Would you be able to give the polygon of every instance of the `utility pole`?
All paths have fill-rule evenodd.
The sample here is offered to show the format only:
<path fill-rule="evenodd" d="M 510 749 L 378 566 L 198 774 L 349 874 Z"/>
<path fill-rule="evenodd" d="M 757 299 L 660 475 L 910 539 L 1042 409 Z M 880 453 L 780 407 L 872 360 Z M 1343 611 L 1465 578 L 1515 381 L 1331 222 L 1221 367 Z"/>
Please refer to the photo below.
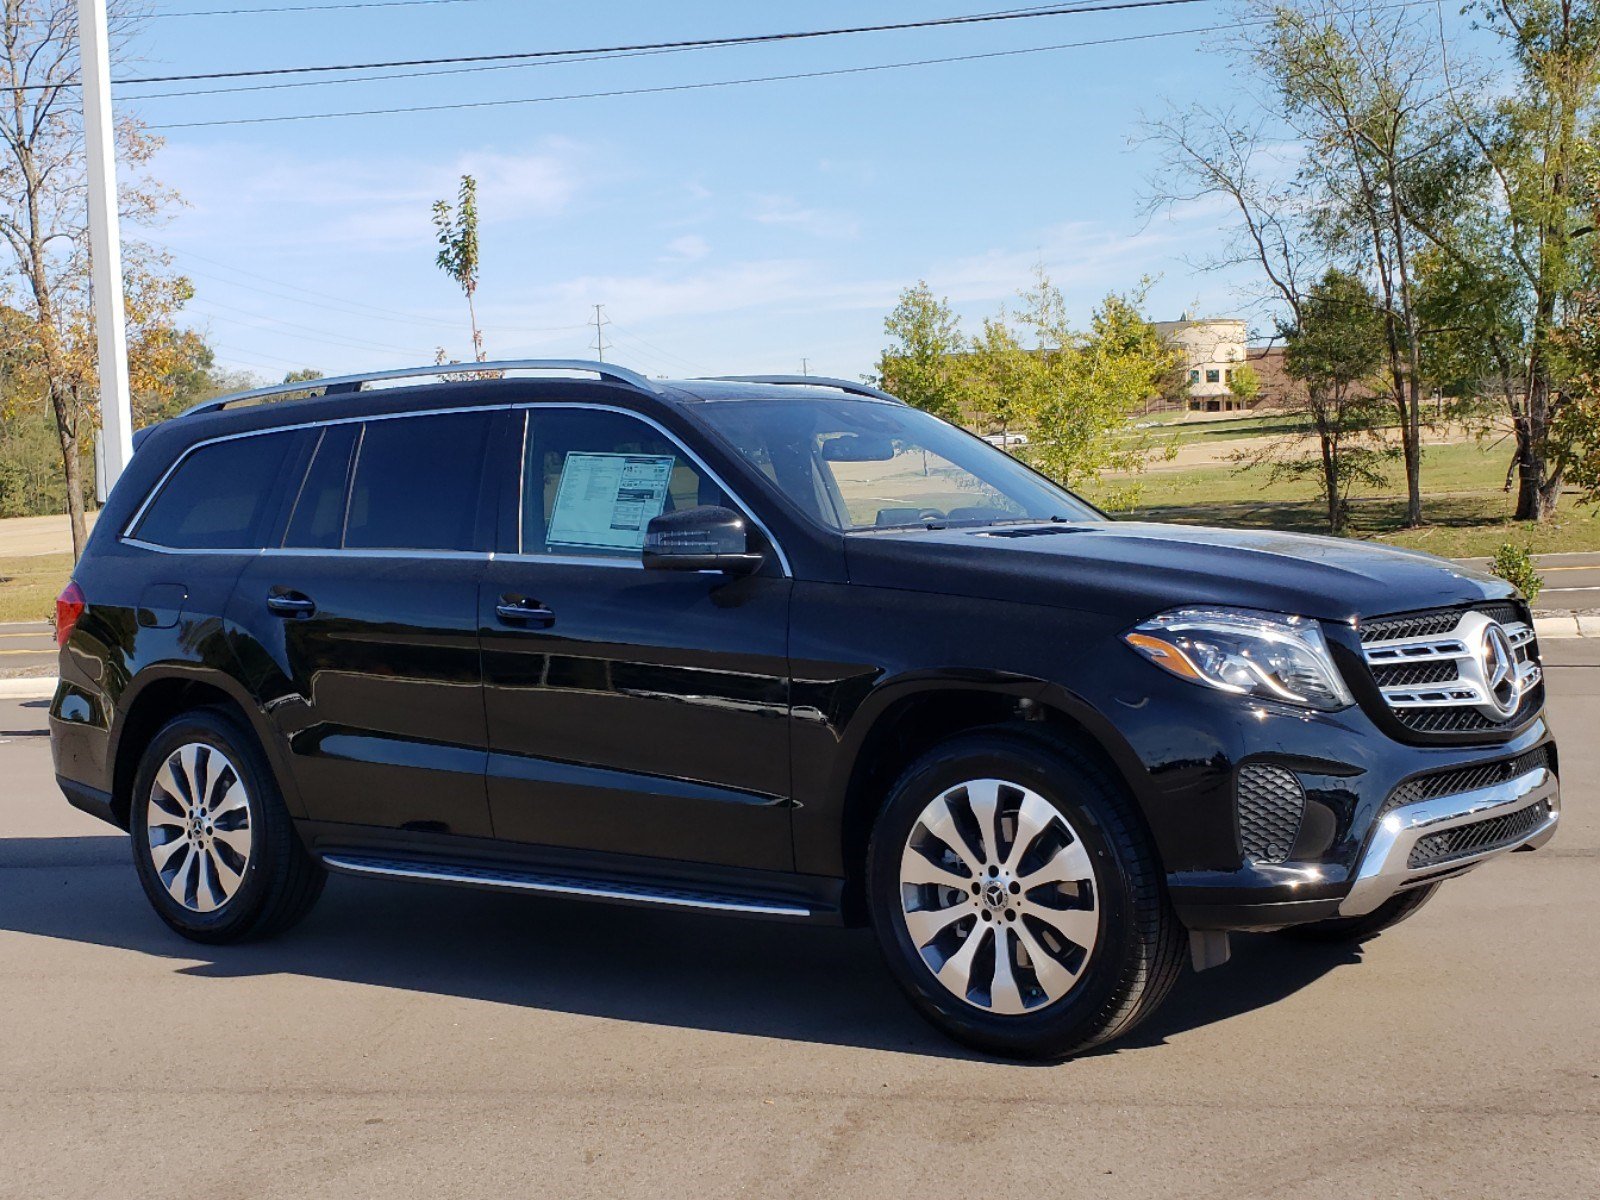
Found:
<path fill-rule="evenodd" d="M 802 359 L 802 376 L 809 376 L 809 359 L 804 357 Z"/>
<path fill-rule="evenodd" d="M 77 0 L 86 151 L 92 291 L 98 347 L 98 379 L 101 416 L 101 449 L 108 492 L 132 457 L 132 423 L 126 337 L 115 155 L 115 136 L 111 101 L 106 0 Z"/>
<path fill-rule="evenodd" d="M 607 345 L 603 331 L 604 326 L 611 323 L 603 315 L 603 304 L 594 304 L 594 310 L 595 314 L 593 322 L 596 329 L 596 337 L 592 347 L 595 351 L 599 362 L 605 362 L 604 355 Z"/>

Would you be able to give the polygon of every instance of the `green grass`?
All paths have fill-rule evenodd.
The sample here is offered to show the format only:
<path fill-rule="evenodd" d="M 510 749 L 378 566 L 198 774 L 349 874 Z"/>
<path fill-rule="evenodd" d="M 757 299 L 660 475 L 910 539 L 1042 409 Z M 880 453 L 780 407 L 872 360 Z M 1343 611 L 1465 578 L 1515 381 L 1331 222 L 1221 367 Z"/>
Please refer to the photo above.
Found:
<path fill-rule="evenodd" d="M 0 557 L 0 622 L 45 621 L 53 619 L 55 599 L 69 578 L 73 563 L 72 554 L 66 553 L 17 557 Z"/>
<path fill-rule="evenodd" d="M 1515 497 L 1502 489 L 1508 452 L 1504 446 L 1467 442 L 1424 448 L 1424 526 L 1404 530 L 1404 475 L 1398 463 L 1391 469 L 1389 487 L 1354 495 L 1351 504 L 1351 536 L 1384 541 L 1449 557 L 1489 556 L 1504 541 L 1529 546 L 1535 553 L 1576 550 L 1600 550 L 1600 508 L 1578 506 L 1575 496 L 1564 497 L 1557 521 L 1543 528 L 1511 520 Z M 1134 507 L 1119 514 L 1127 518 L 1315 533 L 1326 532 L 1325 515 L 1311 480 L 1272 480 L 1268 467 L 1234 468 L 1223 466 L 1147 473 L 1140 480 L 1140 494 Z M 1085 490 L 1091 500 L 1128 481 L 1125 476 Z"/>

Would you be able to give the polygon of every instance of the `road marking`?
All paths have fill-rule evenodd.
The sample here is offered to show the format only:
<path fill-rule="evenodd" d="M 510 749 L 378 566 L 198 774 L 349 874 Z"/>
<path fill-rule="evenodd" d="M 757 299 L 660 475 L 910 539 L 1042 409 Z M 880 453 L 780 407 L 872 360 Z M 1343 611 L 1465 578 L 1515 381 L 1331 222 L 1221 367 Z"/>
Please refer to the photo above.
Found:
<path fill-rule="evenodd" d="M 55 651 L 49 648 L 39 648 L 37 649 L 0 649 L 0 655 L 37 655 L 54 653 Z"/>

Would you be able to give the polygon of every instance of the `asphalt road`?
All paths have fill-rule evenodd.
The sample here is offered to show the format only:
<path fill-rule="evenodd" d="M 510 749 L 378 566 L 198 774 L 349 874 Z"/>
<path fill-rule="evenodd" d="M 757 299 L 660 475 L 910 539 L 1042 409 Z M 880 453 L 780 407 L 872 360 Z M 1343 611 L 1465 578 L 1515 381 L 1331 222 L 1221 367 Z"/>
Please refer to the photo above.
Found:
<path fill-rule="evenodd" d="M 1536 555 L 1535 562 L 1545 581 L 1535 606 L 1541 610 L 1564 610 L 1593 611 L 1600 610 L 1600 552 L 1571 552 Z M 1489 559 L 1461 560 L 1485 568 Z"/>
<path fill-rule="evenodd" d="M 17 675 L 54 674 L 57 668 L 58 658 L 53 628 L 47 624 L 30 622 L 26 623 L 0 623 L 0 678 Z"/>
<path fill-rule="evenodd" d="M 269 945 L 207 949 L 170 935 L 144 905 L 121 836 L 63 804 L 51 782 L 43 703 L 0 703 L 0 1197 L 249 1197 L 852 1195 L 1178 1197 L 1571 1197 L 1600 1194 L 1600 815 L 1600 738 L 1600 643 L 1572 640 L 1547 647 L 1567 791 L 1564 828 L 1546 851 L 1504 859 L 1448 886 L 1418 917 L 1361 949 L 1311 947 L 1269 935 L 1237 938 L 1230 965 L 1183 981 L 1165 1010 L 1119 1047 L 1058 1067 L 1020 1066 L 967 1055 L 924 1028 L 895 993 L 866 934 L 336 879 L 307 923 Z"/>

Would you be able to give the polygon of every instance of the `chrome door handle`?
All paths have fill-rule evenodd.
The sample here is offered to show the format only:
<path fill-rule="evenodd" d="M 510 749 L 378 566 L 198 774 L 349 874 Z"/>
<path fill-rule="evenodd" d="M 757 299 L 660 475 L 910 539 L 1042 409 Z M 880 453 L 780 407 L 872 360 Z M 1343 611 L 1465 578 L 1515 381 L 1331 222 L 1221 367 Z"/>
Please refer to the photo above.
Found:
<path fill-rule="evenodd" d="M 316 603 L 309 597 L 297 592 L 284 592 L 267 595 L 266 608 L 275 615 L 288 618 L 300 618 L 312 616 L 316 610 Z"/>
<path fill-rule="evenodd" d="M 555 614 L 551 609 L 536 600 L 512 596 L 503 596 L 500 603 L 495 609 L 502 623 L 524 627 L 547 628 L 555 624 Z"/>

